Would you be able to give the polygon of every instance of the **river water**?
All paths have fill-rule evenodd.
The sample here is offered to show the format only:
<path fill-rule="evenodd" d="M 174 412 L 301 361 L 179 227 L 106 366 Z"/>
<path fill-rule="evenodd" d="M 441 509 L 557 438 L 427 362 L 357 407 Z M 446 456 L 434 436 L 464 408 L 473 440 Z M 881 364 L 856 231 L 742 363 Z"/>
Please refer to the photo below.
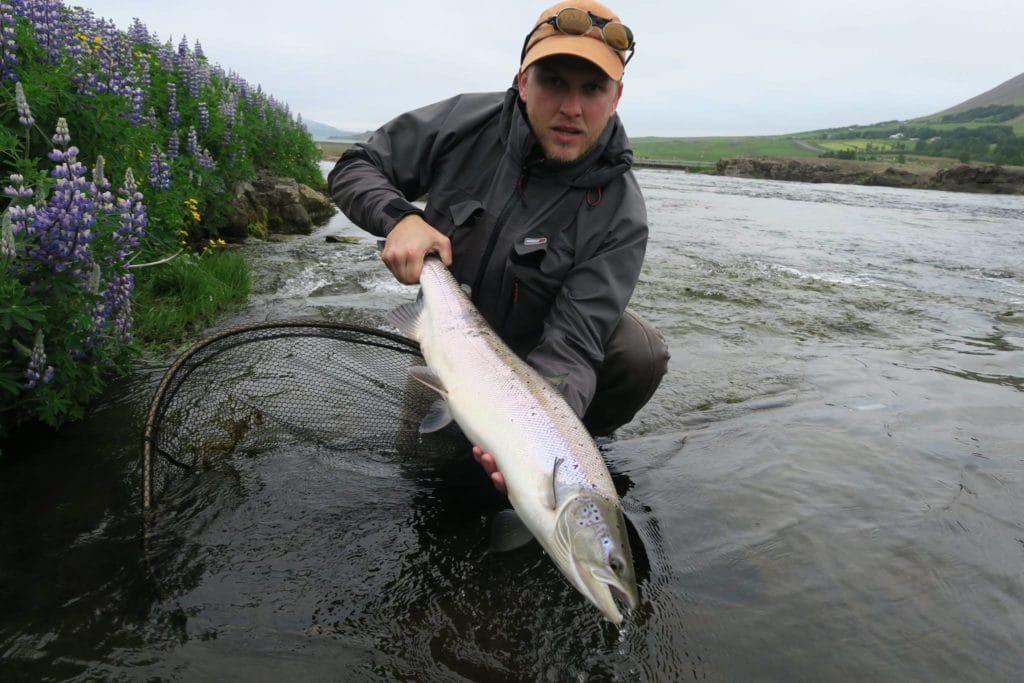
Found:
<path fill-rule="evenodd" d="M 534 545 L 502 556 L 486 553 L 487 520 L 503 503 L 468 458 L 412 470 L 385 458 L 362 464 L 301 448 L 242 460 L 230 469 L 181 478 L 154 541 L 142 544 L 138 464 L 143 415 L 163 367 L 140 368 L 81 423 L 52 436 L 25 438 L 0 459 L 0 675 L 2 679 L 490 680 L 1019 681 L 1024 659 L 1024 198 L 759 181 L 641 169 L 637 174 L 648 201 L 652 242 L 633 306 L 663 330 L 672 351 L 671 370 L 650 405 L 602 446 L 632 524 L 642 603 L 620 630 L 603 622 Z M 415 293 L 391 280 L 375 256 L 374 244 L 340 216 L 311 236 L 251 247 L 257 282 L 253 304 L 227 323 L 312 315 L 382 327 L 384 312 Z M 325 235 L 351 236 L 350 243 L 327 244 Z"/>

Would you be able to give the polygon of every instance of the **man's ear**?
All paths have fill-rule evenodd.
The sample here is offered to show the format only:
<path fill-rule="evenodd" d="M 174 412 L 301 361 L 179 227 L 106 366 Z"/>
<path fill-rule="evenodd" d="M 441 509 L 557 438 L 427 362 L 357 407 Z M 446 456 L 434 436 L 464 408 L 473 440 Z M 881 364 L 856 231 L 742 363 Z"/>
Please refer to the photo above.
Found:
<path fill-rule="evenodd" d="M 517 75 L 517 85 L 520 99 L 525 103 L 526 99 L 526 91 L 528 82 L 527 71 L 529 71 L 529 67 L 525 70 L 520 71 Z"/>

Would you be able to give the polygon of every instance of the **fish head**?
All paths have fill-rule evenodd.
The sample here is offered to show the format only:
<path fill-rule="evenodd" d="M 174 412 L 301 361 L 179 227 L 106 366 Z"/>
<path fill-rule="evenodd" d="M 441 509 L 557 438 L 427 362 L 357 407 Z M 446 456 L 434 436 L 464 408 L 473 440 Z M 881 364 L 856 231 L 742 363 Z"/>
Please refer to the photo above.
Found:
<path fill-rule="evenodd" d="M 618 501 L 596 493 L 583 492 L 573 496 L 562 505 L 556 521 L 556 537 L 564 552 L 566 566 L 562 570 L 574 583 L 579 591 L 597 607 L 608 621 L 619 624 L 623 618 L 617 600 L 633 610 L 639 602 L 635 572 L 622 509 Z"/>

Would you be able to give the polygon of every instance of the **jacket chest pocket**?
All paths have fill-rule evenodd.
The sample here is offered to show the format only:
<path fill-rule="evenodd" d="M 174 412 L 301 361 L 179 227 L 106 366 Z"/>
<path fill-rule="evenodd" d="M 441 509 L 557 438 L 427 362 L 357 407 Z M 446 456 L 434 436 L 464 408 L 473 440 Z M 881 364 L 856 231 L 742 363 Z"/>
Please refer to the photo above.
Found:
<path fill-rule="evenodd" d="M 524 355 L 537 343 L 543 330 L 544 321 L 561 288 L 564 275 L 560 276 L 558 267 L 552 271 L 554 253 L 550 250 L 548 240 L 544 238 L 527 238 L 517 241 L 509 255 L 505 294 L 508 307 L 501 328 L 501 335 L 517 353 Z"/>
<path fill-rule="evenodd" d="M 460 283 L 474 283 L 480 264 L 480 256 L 484 251 L 494 218 L 486 211 L 483 202 L 470 199 L 458 201 L 449 205 L 434 216 L 431 224 L 450 239 L 453 253 L 452 272 Z"/>

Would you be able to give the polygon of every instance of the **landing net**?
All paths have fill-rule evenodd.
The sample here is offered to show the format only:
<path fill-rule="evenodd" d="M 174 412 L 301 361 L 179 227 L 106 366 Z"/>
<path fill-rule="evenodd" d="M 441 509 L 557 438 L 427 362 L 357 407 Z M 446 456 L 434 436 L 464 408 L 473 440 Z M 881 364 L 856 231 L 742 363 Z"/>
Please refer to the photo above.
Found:
<path fill-rule="evenodd" d="M 144 432 L 143 465 L 143 508 L 151 508 L 168 478 L 205 467 L 224 457 L 252 455 L 296 445 L 334 452 L 407 453 L 411 455 L 454 451 L 468 446 L 449 436 L 419 435 L 419 422 L 437 396 L 407 376 L 408 367 L 424 364 L 416 342 L 385 331 L 322 320 L 287 320 L 266 322 L 231 328 L 202 340 L 183 353 L 167 371 L 150 404 Z"/>

